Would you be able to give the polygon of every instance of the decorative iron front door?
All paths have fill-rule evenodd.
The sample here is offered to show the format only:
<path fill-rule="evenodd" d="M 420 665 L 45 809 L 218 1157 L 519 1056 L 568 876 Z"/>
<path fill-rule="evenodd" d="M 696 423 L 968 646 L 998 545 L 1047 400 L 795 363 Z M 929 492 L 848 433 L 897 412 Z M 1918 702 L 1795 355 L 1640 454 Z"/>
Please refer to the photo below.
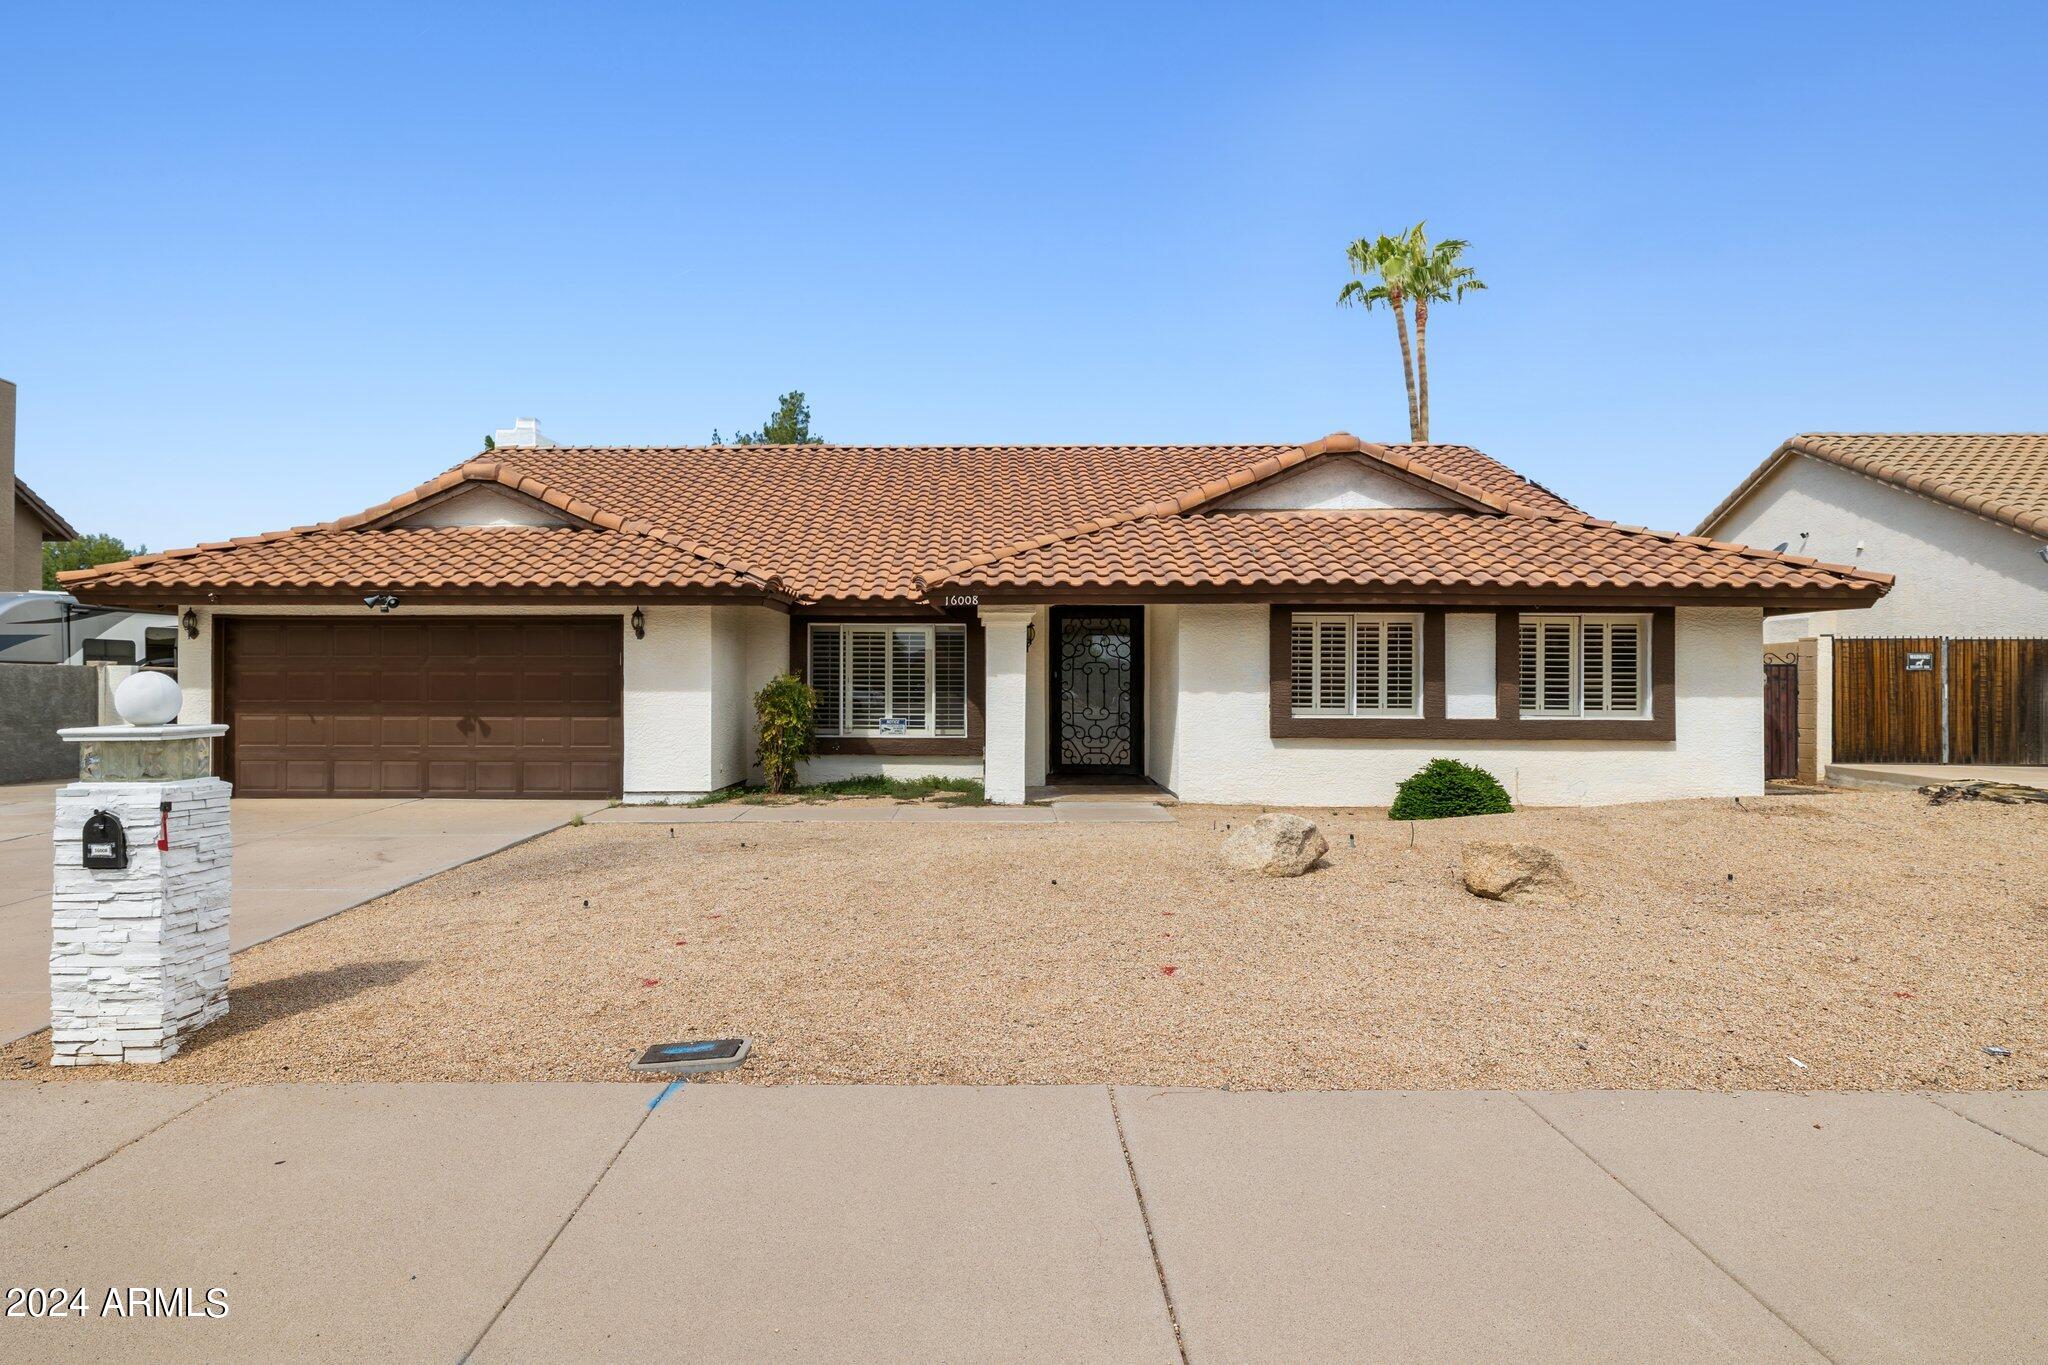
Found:
<path fill-rule="evenodd" d="M 1051 615 L 1055 676 L 1052 699 L 1053 771 L 1067 774 L 1136 775 L 1142 771 L 1142 616 L 1139 608 L 1056 608 Z"/>

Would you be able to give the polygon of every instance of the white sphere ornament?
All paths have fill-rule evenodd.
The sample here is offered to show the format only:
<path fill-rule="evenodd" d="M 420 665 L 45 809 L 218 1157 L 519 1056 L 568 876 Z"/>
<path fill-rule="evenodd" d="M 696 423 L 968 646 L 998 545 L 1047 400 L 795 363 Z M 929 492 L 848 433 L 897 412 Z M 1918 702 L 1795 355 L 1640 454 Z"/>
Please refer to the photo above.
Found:
<path fill-rule="evenodd" d="M 129 676 L 116 687 L 114 695 L 115 709 L 126 723 L 138 726 L 154 726 L 172 724 L 176 719 L 182 706 L 182 694 L 178 683 L 164 672 L 142 671 Z"/>

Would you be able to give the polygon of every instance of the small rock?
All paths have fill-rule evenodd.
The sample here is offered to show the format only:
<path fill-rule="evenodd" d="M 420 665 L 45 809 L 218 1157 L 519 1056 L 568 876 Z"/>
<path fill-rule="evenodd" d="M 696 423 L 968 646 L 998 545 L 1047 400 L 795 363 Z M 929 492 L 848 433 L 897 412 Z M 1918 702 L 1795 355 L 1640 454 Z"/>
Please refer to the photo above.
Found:
<path fill-rule="evenodd" d="M 1219 855 L 1226 866 L 1276 877 L 1300 876 L 1328 851 L 1328 844 L 1314 823 L 1302 817 L 1289 814 L 1264 814 L 1248 825 L 1235 831 L 1225 841 Z"/>
<path fill-rule="evenodd" d="M 1555 853 L 1534 844 L 1488 841 L 1467 843 L 1462 850 L 1463 879 L 1467 891 L 1483 898 L 1522 904 L 1554 903 L 1569 899 L 1574 889 Z"/>

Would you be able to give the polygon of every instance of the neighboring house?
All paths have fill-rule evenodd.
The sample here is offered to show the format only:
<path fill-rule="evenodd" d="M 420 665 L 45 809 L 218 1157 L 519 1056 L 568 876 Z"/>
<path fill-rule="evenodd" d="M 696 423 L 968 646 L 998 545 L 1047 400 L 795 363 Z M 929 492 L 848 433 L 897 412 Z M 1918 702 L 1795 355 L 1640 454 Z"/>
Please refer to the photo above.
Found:
<path fill-rule="evenodd" d="M 753 767 L 752 694 L 778 672 L 798 671 L 820 691 L 821 744 L 805 776 L 948 773 L 982 778 L 993 801 L 1018 802 L 1047 780 L 1147 777 L 1192 802 L 1386 804 L 1398 782 L 1437 755 L 1486 765 L 1524 802 L 1567 804 L 1752 793 L 1763 789 L 1761 644 L 1767 616 L 1867 607 L 1888 589 L 1885 575 L 1597 521 L 1479 452 L 1458 446 L 1377 446 L 1340 433 L 1304 445 L 1208 446 L 574 448 L 540 443 L 480 456 L 385 504 L 331 523 L 155 555 L 64 576 L 65 587 L 91 603 L 178 610 L 185 721 L 225 720 L 224 773 L 246 794 L 580 795 L 679 800 L 745 780 Z"/>
<path fill-rule="evenodd" d="M 52 507 L 17 477 L 15 465 L 16 385 L 0 379 L 0 492 L 6 492 L 8 501 L 0 520 L 0 592 L 40 590 L 43 572 L 42 546 L 45 541 L 77 540 L 79 534 Z"/>
<path fill-rule="evenodd" d="M 0 488 L 13 492 L 0 520 L 0 663 L 74 664 L 104 662 L 174 666 L 173 623 L 170 618 L 80 606 L 68 593 L 42 591 L 44 542 L 79 539 L 79 533 L 16 475 L 16 385 L 0 379 Z"/>
<path fill-rule="evenodd" d="M 2048 433 L 1994 434 L 1814 433 L 1785 441 L 1702 522 L 1697 533 L 1895 574 L 1897 587 L 1873 608 L 1846 617 L 1832 610 L 1783 615 L 1766 622 L 1765 639 L 1774 644 L 1802 643 L 1801 777 L 1824 773 L 1831 762 L 2048 762 Z"/>

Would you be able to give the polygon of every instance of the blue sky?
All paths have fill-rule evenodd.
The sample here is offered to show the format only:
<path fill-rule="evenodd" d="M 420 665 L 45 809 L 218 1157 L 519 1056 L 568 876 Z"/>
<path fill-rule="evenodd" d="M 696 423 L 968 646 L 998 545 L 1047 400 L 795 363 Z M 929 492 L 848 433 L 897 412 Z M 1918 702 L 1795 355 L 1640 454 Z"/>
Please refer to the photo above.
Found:
<path fill-rule="evenodd" d="M 0 89 L 0 374 L 21 385 L 20 470 L 78 525 L 161 547 L 328 518 L 383 500 L 473 453 L 485 431 L 529 414 L 562 440 L 680 444 L 760 422 L 780 390 L 803 387 L 828 438 L 868 442 L 1306 440 L 1338 427 L 1381 440 L 1405 435 L 1397 355 L 1388 318 L 1335 309 L 1346 240 L 1426 218 L 1437 234 L 1465 236 L 1490 289 L 1432 325 L 1434 436 L 1482 447 L 1605 517 L 1686 529 L 1782 437 L 1804 429 L 2048 429 L 2048 279 L 2039 260 L 2048 205 L 2048 83 L 2037 78 L 2048 25 L 2038 7 L 1365 5 L 517 6 L 13 6 Z"/>

